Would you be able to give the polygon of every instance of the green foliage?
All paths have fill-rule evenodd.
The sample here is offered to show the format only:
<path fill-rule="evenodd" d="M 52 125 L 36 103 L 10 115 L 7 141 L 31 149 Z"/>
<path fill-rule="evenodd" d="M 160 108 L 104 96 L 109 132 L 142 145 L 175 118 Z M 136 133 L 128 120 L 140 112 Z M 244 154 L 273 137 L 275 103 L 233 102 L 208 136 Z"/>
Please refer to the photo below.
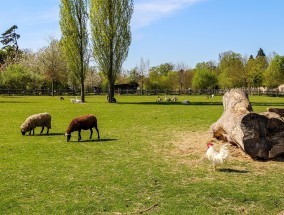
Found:
<path fill-rule="evenodd" d="M 256 57 L 266 57 L 266 56 L 262 48 L 260 48 L 258 52 Z"/>
<path fill-rule="evenodd" d="M 167 76 L 167 74 L 171 71 L 173 71 L 174 67 L 174 65 L 170 63 L 165 63 L 163 64 L 158 65 L 160 66 L 151 67 L 149 71 L 150 73 L 152 72 L 158 74 L 156 75 Z"/>
<path fill-rule="evenodd" d="M 202 62 L 204 63 L 199 63 L 196 65 L 195 74 L 192 81 L 192 87 L 195 89 L 213 89 L 218 83 L 217 77 L 216 68 L 211 62 L 206 62 L 208 63 Z"/>
<path fill-rule="evenodd" d="M 117 96 L 119 103 L 110 105 L 105 100 L 105 96 L 89 96 L 85 105 L 71 104 L 68 96 L 63 102 L 57 97 L 28 96 L 30 97 L 0 97 L 0 116 L 2 125 L 0 138 L 1 170 L 0 179 L 1 189 L 0 214 L 139 214 L 156 204 L 158 205 L 144 214 L 252 214 L 257 215 L 268 214 L 279 214 L 284 208 L 283 190 L 278 186 L 283 183 L 284 167 L 282 162 L 259 162 L 244 158 L 243 153 L 233 153 L 228 163 L 215 172 L 209 162 L 202 158 L 206 150 L 207 138 L 203 136 L 223 112 L 222 97 L 216 96 L 210 100 L 205 100 L 204 96 L 178 96 L 179 101 L 186 99 L 191 101 L 191 105 L 181 105 L 181 103 L 156 104 L 154 96 Z M 88 140 L 89 131 L 82 131 L 83 142 L 77 142 L 77 131 L 72 135 L 71 142 L 67 143 L 64 134 L 72 118 L 91 112 L 97 116 L 102 140 L 97 141 L 95 133 L 92 141 Z M 52 116 L 52 126 L 49 136 L 39 135 L 40 128 L 35 128 L 35 136 L 22 136 L 19 127 L 28 115 L 48 111 Z M 250 98 L 255 111 L 262 112 L 272 105 L 283 107 L 283 98 L 257 96 Z"/>
<path fill-rule="evenodd" d="M 21 89 L 25 90 L 26 89 L 30 89 L 33 83 L 32 77 L 31 77 L 29 72 L 28 71 L 27 67 L 26 67 L 21 64 L 12 64 L 14 65 L 9 65 L 4 72 L 2 78 L 3 78 L 3 82 L 2 84 L 6 87 L 12 89 Z"/>
<path fill-rule="evenodd" d="M 284 83 L 284 56 L 282 56 L 276 55 L 268 67 L 264 74 L 264 83 L 266 87 L 273 88 L 279 86 L 279 85 Z"/>
<path fill-rule="evenodd" d="M 6 50 L 4 50 L 0 49 L 0 67 L 1 69 L 1 65 L 4 64 L 7 57 L 7 53 Z"/>
<path fill-rule="evenodd" d="M 219 66 L 220 72 L 219 79 L 219 85 L 224 89 L 239 87 L 246 87 L 247 85 L 247 75 L 244 67 L 243 60 L 242 56 L 240 54 L 229 51 L 224 53 L 220 55 L 220 61 Z"/>
<path fill-rule="evenodd" d="M 52 88 L 52 94 L 54 97 L 54 83 L 67 83 L 68 77 L 67 67 L 66 62 L 63 56 L 62 51 L 60 47 L 59 41 L 55 40 L 56 39 L 51 38 L 49 45 L 38 52 L 38 60 L 40 65 L 38 65 L 42 68 L 42 72 L 44 77 L 47 82 L 51 82 Z"/>
<path fill-rule="evenodd" d="M 3 48 L 5 49 L 7 47 L 11 47 L 11 46 L 15 48 L 15 50 L 18 50 L 18 46 L 17 41 L 20 37 L 20 35 L 16 33 L 16 29 L 18 29 L 19 28 L 15 25 L 14 25 L 11 27 L 3 33 L 2 32 L 2 36 L 0 38 L 1 39 L 0 41 L 4 46 Z"/>
<path fill-rule="evenodd" d="M 88 43 L 87 20 L 87 8 L 88 0 L 61 0 L 60 9 L 60 24 L 62 35 L 61 43 L 63 52 L 68 66 L 70 70 L 81 84 L 81 99 L 83 103 L 85 101 L 84 88 L 84 84 L 88 67 L 89 61 Z"/>
<path fill-rule="evenodd" d="M 248 74 L 248 86 L 253 87 L 258 87 L 262 86 L 263 80 L 264 71 L 267 69 L 268 65 L 268 64 L 267 60 L 265 56 L 258 56 L 260 57 L 256 57 L 256 59 L 251 58 L 247 61 L 246 66 L 246 70 Z"/>
<path fill-rule="evenodd" d="M 96 62 L 100 69 L 105 75 L 108 79 L 109 85 L 109 102 L 111 102 L 114 95 L 114 84 L 116 79 L 121 71 L 123 62 L 124 62 L 128 55 L 128 50 L 131 43 L 131 38 L 130 23 L 133 11 L 133 0 L 90 0 L 90 19 L 92 36 L 93 50 L 93 55 Z"/>
<path fill-rule="evenodd" d="M 19 28 L 15 25 L 14 25 L 4 32 L 0 38 L 0 42 L 3 44 L 3 48 L 6 52 L 6 54 L 5 59 L 6 63 L 16 63 L 18 59 L 19 56 L 18 55 L 22 52 L 20 51 L 19 50 L 18 44 L 17 42 L 20 37 L 20 35 L 16 33 L 16 29 L 18 29 Z M 3 59 L 1 60 L 0 58 L 0 63 L 2 60 L 2 64 L 4 63 Z"/>

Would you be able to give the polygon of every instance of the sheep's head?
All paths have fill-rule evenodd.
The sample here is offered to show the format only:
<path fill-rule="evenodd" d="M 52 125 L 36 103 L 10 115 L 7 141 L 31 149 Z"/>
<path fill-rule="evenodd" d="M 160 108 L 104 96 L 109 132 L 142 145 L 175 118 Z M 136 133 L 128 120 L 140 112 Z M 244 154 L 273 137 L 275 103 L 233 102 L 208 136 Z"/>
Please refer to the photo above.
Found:
<path fill-rule="evenodd" d="M 71 138 L 71 134 L 66 133 L 65 135 L 67 142 L 69 142 Z"/>
<path fill-rule="evenodd" d="M 21 125 L 21 127 L 20 127 L 22 135 L 26 135 L 25 134 L 27 131 L 27 129 L 25 125 Z"/>

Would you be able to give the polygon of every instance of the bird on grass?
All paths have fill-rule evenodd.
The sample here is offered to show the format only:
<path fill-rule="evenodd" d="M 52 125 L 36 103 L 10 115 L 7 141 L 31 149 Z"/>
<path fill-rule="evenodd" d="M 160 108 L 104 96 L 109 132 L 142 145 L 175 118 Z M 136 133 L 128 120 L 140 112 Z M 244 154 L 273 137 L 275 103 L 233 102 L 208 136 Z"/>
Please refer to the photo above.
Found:
<path fill-rule="evenodd" d="M 222 145 L 219 152 L 214 149 L 214 144 L 210 142 L 208 142 L 207 146 L 208 148 L 206 154 L 208 160 L 212 162 L 215 172 L 216 170 L 216 166 L 219 165 L 223 164 L 228 158 L 229 156 L 229 151 L 227 146 L 230 144 L 226 144 Z"/>

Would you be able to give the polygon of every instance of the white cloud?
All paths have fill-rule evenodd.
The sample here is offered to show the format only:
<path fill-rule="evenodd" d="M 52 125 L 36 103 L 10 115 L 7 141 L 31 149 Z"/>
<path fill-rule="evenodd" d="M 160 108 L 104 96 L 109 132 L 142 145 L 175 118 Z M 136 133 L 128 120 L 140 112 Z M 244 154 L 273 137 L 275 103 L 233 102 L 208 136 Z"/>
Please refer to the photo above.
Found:
<path fill-rule="evenodd" d="M 149 25 L 155 21 L 158 20 L 175 13 L 178 11 L 195 3 L 202 1 L 203 0 L 139 0 L 134 6 L 133 23 L 133 27 L 138 28 L 144 27 Z"/>

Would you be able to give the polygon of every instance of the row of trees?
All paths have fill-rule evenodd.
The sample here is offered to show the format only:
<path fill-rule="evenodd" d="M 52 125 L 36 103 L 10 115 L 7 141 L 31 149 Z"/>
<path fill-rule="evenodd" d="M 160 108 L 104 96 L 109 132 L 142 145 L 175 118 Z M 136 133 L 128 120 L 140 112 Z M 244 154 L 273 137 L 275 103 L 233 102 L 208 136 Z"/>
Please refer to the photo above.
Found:
<path fill-rule="evenodd" d="M 0 42 L 4 45 L 0 51 L 0 88 L 25 90 L 34 89 L 51 89 L 52 94 L 57 90 L 70 88 L 76 91 L 80 89 L 82 102 L 86 91 L 91 91 L 95 86 L 109 92 L 109 103 L 114 95 L 114 83 L 132 83 L 139 84 L 141 90 L 148 90 L 167 89 L 171 90 L 204 89 L 213 89 L 220 88 L 224 89 L 238 87 L 255 88 L 263 86 L 273 88 L 284 83 L 284 56 L 273 54 L 267 57 L 263 50 L 259 49 L 257 55 L 248 58 L 231 51 L 219 54 L 219 63 L 209 62 L 198 63 L 195 68 L 190 69 L 183 63 L 172 64 L 168 63 L 150 67 L 150 61 L 142 58 L 136 67 L 128 71 L 122 71 L 122 65 L 128 54 L 128 48 L 131 42 L 130 21 L 133 10 L 133 1 L 123 0 L 115 1 L 91 0 L 88 8 L 87 0 L 61 0 L 60 11 L 61 18 L 60 23 L 62 34 L 61 40 L 50 38 L 47 46 L 35 52 L 19 49 L 17 41 L 20 37 L 16 32 L 17 28 L 16 24 L 2 34 Z M 90 18 L 92 38 L 88 38 L 87 25 L 89 17 Z M 93 56 L 97 67 L 90 67 L 90 61 Z"/>
<path fill-rule="evenodd" d="M 204 89 L 215 89 L 220 88 L 224 89 L 237 87 L 256 88 L 264 86 L 270 88 L 274 88 L 284 83 L 284 56 L 274 55 L 267 57 L 261 49 L 255 57 L 251 56 L 247 59 L 239 54 L 231 51 L 220 54 L 220 59 L 219 63 L 207 62 L 198 63 L 195 68 L 190 69 L 183 63 L 172 64 L 166 63 L 156 66 L 150 67 L 150 61 L 142 58 L 137 66 L 131 70 L 116 74 L 115 83 L 126 83 L 139 84 L 139 88 L 149 90 L 166 89 L 173 90 Z M 18 58 L 16 62 L 11 63 L 7 58 L 2 58 L 2 71 L 0 74 L 0 84 L 1 88 L 26 90 L 33 89 L 44 89 L 49 88 L 52 93 L 57 90 L 70 88 L 76 91 L 81 90 L 80 79 L 76 78 L 70 70 L 60 47 L 60 42 L 54 38 L 50 38 L 48 46 L 44 47 L 35 53 L 27 50 L 19 50 Z M 108 91 L 109 84 L 107 76 L 102 72 L 92 67 L 87 67 L 84 81 L 85 91 L 92 91 L 95 86 L 105 91 Z"/>
<path fill-rule="evenodd" d="M 52 85 L 52 92 L 54 92 L 53 88 L 54 82 L 60 82 L 61 77 L 66 77 L 65 73 L 70 72 L 71 80 L 76 81 L 80 84 L 81 98 L 82 102 L 85 102 L 85 84 L 91 57 L 95 60 L 97 67 L 104 75 L 108 81 L 109 102 L 113 102 L 114 90 L 114 85 L 117 75 L 121 73 L 123 63 L 128 55 L 128 51 L 131 41 L 130 22 L 133 11 L 133 0 L 119 0 L 115 1 L 111 0 L 61 0 L 60 7 L 60 25 L 62 36 L 61 41 L 51 40 L 49 46 L 38 52 L 35 57 L 40 63 L 45 74 L 45 79 L 50 81 Z M 17 26 L 13 26 L 1 35 L 1 42 L 4 46 L 0 53 L 2 69 L 6 71 L 2 79 L 4 86 L 14 87 L 18 85 L 12 85 L 6 79 L 14 79 L 18 82 L 24 83 L 32 80 L 26 80 L 26 73 L 25 66 L 30 66 L 21 61 L 28 55 L 24 52 L 19 60 L 19 54 L 17 40 L 21 37 L 15 33 Z M 89 38 L 88 25 L 90 22 L 91 38 Z M 12 72 L 11 77 L 9 78 L 9 72 L 14 70 L 17 72 Z M 9 62 L 8 58 L 12 57 L 13 61 Z M 9 50 L 13 50 L 14 55 L 11 54 Z"/>
<path fill-rule="evenodd" d="M 219 62 L 215 63 L 211 61 L 207 62 L 198 63 L 194 69 L 188 69 L 186 65 L 182 63 L 175 64 L 167 63 L 149 68 L 149 72 L 147 76 L 144 76 L 138 66 L 131 70 L 128 77 L 130 82 L 137 82 L 143 86 L 142 81 L 147 89 L 160 89 L 183 90 L 190 88 L 197 90 L 198 89 L 217 89 L 215 88 L 227 89 L 239 87 L 246 88 L 257 88 L 261 87 L 274 88 L 284 83 L 284 56 L 277 55 L 275 53 L 268 57 L 265 55 L 264 51 L 260 48 L 256 56 L 251 56 L 247 58 L 237 53 L 230 51 L 219 54 Z M 140 64 L 143 64 L 143 58 Z"/>

